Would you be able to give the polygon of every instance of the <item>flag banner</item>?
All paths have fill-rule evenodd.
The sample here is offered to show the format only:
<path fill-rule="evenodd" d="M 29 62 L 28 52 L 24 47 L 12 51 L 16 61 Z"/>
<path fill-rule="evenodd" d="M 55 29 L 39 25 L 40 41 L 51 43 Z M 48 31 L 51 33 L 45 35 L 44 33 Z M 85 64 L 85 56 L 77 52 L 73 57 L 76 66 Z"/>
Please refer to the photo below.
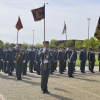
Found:
<path fill-rule="evenodd" d="M 18 20 L 15 27 L 18 29 L 16 30 L 20 30 L 22 27 L 23 29 L 23 27 L 20 17 L 18 17 Z"/>
<path fill-rule="evenodd" d="M 40 21 L 40 20 L 45 18 L 45 6 L 35 9 L 31 10 L 33 16 L 35 21 Z"/>
<path fill-rule="evenodd" d="M 95 32 L 94 37 L 98 39 L 100 42 L 100 16 L 98 22 Z"/>
<path fill-rule="evenodd" d="M 66 33 L 66 28 L 67 30 L 66 25 L 64 21 L 64 26 L 62 34 Z"/>

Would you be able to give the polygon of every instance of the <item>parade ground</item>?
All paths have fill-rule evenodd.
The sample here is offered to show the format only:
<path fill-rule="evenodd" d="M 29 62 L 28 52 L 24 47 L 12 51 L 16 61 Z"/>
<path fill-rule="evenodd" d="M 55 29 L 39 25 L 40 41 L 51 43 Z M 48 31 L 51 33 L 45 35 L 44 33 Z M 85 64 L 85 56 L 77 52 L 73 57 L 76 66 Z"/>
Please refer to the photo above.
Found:
<path fill-rule="evenodd" d="M 0 72 L 0 100 L 100 100 L 100 71 L 99 73 L 98 68 L 97 65 L 94 69 L 95 73 L 92 73 L 88 71 L 88 67 L 86 67 L 86 73 L 82 74 L 79 69 L 79 67 L 76 67 L 77 70 L 76 71 L 74 75 L 74 78 L 68 78 L 67 73 L 67 71 L 63 73 L 65 74 L 59 74 L 59 72 L 57 71 L 52 75 L 50 75 L 48 85 L 48 89 L 50 92 L 50 94 L 42 94 L 41 92 L 40 83 L 41 79 L 40 76 L 35 73 L 27 73 L 27 76 L 22 76 L 22 81 L 18 81 L 16 80 L 16 76 L 15 72 L 13 72 L 13 76 L 7 76 L 9 75 L 2 73 L 4 72 Z"/>

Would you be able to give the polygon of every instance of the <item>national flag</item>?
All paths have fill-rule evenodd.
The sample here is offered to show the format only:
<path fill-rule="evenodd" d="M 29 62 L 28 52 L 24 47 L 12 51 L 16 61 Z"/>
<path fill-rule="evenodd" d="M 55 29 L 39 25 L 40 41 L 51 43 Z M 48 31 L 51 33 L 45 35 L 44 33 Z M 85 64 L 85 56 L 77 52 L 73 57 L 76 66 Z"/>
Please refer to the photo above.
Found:
<path fill-rule="evenodd" d="M 18 31 L 22 28 L 23 28 L 23 27 L 20 17 L 18 17 L 18 20 L 15 27 L 16 27 Z"/>
<path fill-rule="evenodd" d="M 94 37 L 96 37 L 100 42 L 100 16 L 98 22 L 95 32 Z"/>
<path fill-rule="evenodd" d="M 66 29 L 67 30 L 65 22 L 64 21 L 64 26 L 62 34 L 66 33 Z"/>
<path fill-rule="evenodd" d="M 33 16 L 35 21 L 38 21 L 45 18 L 45 6 L 35 9 L 31 10 Z"/>

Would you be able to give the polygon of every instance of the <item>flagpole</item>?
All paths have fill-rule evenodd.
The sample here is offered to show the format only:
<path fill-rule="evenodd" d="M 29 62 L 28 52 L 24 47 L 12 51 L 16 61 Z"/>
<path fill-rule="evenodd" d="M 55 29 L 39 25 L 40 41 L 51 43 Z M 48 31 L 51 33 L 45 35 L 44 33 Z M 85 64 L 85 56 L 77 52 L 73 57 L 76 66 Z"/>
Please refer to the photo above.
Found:
<path fill-rule="evenodd" d="M 66 42 L 67 40 L 67 29 L 66 31 Z"/>
<path fill-rule="evenodd" d="M 19 31 L 17 29 L 17 45 L 18 43 L 18 35 Z"/>

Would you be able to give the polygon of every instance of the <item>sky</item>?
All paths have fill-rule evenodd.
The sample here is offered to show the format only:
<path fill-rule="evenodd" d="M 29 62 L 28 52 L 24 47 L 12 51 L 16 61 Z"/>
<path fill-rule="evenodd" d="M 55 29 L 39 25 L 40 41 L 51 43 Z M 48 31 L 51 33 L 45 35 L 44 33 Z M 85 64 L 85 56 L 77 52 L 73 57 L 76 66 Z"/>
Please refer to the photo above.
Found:
<path fill-rule="evenodd" d="M 100 14 L 100 0 L 0 0 L 0 40 L 4 41 L 5 42 L 16 43 L 17 41 L 17 30 L 15 27 L 15 26 L 17 22 L 19 14 L 24 28 L 19 31 L 19 43 L 24 43 L 33 44 L 33 30 L 35 30 L 34 33 L 34 44 L 41 43 L 43 42 L 44 38 L 44 20 L 43 20 L 36 22 L 34 20 L 31 11 L 33 9 L 38 8 L 43 6 L 44 2 L 49 4 L 46 5 L 45 10 L 45 14 L 46 36 L 46 40 L 50 41 L 51 39 L 62 40 L 66 40 L 66 36 L 64 33 L 62 36 L 62 33 L 64 25 L 64 21 L 65 21 L 67 28 L 67 39 L 70 40 L 74 39 L 79 40 L 83 40 L 88 38 L 88 22 L 87 18 L 90 18 L 89 37 L 95 36 L 94 35 L 95 30 Z"/>

